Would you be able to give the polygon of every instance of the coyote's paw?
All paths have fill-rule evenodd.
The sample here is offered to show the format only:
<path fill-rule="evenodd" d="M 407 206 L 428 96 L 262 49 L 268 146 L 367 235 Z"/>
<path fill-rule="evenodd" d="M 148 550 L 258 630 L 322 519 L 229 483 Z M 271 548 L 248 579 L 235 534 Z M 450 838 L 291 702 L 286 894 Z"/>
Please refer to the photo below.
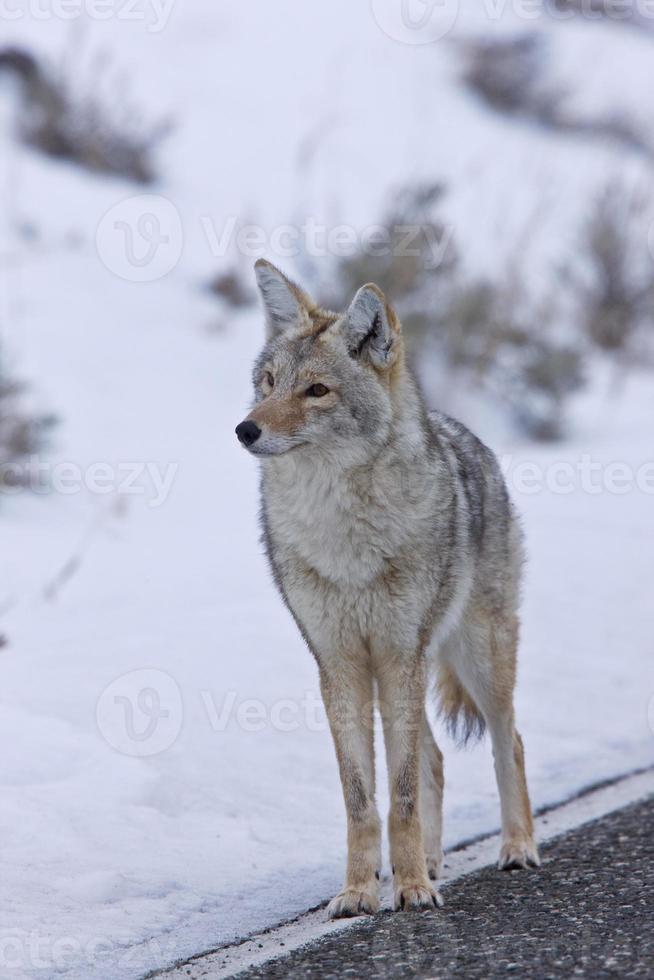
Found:
<path fill-rule="evenodd" d="M 499 870 L 509 870 L 521 868 L 523 869 L 540 867 L 540 860 L 537 847 L 535 843 L 532 839 L 507 840 L 502 846 L 498 866 Z"/>
<path fill-rule="evenodd" d="M 346 888 L 331 900 L 327 909 L 328 917 L 332 919 L 356 916 L 366 914 L 374 914 L 379 908 L 379 897 L 372 891 L 350 888 Z"/>
<path fill-rule="evenodd" d="M 395 910 L 424 911 L 442 907 L 444 903 L 442 897 L 439 892 L 433 889 L 428 885 L 417 884 L 397 885 L 394 894 L 394 904 Z"/>
<path fill-rule="evenodd" d="M 442 852 L 438 854 L 426 854 L 426 862 L 428 877 L 433 881 L 438 880 L 441 876 L 442 870 L 443 856 Z"/>

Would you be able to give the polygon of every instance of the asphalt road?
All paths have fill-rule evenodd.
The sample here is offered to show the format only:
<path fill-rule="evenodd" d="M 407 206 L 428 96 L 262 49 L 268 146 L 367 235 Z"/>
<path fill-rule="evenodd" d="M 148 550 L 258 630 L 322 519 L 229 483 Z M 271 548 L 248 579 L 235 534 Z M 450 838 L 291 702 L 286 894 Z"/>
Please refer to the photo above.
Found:
<path fill-rule="evenodd" d="M 265 965 L 238 974 L 240 980 L 287 978 L 293 980 L 343 978 L 492 978 L 510 975 L 520 978 L 654 978 L 654 799 L 626 808 L 562 836 L 542 848 L 543 867 L 538 871 L 499 872 L 490 867 L 455 882 L 445 892 L 446 908 L 432 913 L 380 913 L 347 930 Z"/>

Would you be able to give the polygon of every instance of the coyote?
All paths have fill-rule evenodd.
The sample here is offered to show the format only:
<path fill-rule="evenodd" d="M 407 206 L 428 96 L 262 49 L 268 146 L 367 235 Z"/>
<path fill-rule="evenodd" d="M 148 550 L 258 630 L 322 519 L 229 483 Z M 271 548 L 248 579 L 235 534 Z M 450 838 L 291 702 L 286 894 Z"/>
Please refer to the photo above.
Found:
<path fill-rule="evenodd" d="M 347 815 L 347 866 L 344 888 L 327 906 L 331 918 L 375 912 L 379 906 L 381 827 L 375 801 L 373 711 L 378 704 L 384 733 L 391 800 L 388 826 L 395 908 L 424 909 L 442 904 L 434 883 L 441 872 L 443 764 L 425 712 L 426 689 L 433 679 L 449 729 L 464 738 L 490 730 L 501 805 L 502 837 L 499 868 L 539 866 L 521 742 L 514 723 L 513 695 L 516 669 L 519 586 L 523 557 L 520 527 L 494 454 L 460 423 L 441 413 L 428 413 L 406 361 L 400 320 L 380 289 L 372 284 L 361 286 L 343 315 L 319 308 L 308 295 L 266 260 L 254 265 L 266 315 L 267 342 L 254 367 L 254 407 L 235 430 L 240 443 L 262 461 L 261 518 L 265 547 L 278 588 L 316 660 L 340 772 Z"/>

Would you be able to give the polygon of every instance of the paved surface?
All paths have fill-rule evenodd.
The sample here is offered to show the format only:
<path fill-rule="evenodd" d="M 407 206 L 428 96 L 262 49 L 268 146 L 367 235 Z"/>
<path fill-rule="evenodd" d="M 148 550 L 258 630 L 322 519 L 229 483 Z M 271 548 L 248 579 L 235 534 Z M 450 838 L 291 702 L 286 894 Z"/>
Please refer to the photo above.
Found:
<path fill-rule="evenodd" d="M 499 872 L 490 867 L 460 880 L 446 889 L 446 908 L 434 913 L 380 913 L 338 936 L 330 937 L 279 960 L 238 974 L 240 980 L 360 978 L 491 978 L 503 976 L 549 978 L 589 977 L 654 978 L 654 799 L 627 808 L 563 836 L 542 848 L 542 870 Z"/>

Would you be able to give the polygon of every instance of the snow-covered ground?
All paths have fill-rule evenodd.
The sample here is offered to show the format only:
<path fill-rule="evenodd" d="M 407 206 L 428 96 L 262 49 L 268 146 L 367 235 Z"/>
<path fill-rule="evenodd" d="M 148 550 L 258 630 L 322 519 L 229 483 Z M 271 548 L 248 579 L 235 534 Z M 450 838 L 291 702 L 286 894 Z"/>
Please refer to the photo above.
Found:
<path fill-rule="evenodd" d="M 8 641 L 0 650 L 0 841 L 0 976 L 128 979 L 287 917 L 331 895 L 340 883 L 344 859 L 344 812 L 332 748 L 319 702 L 316 670 L 270 582 L 258 541 L 255 463 L 237 447 L 233 432 L 249 399 L 249 369 L 263 333 L 259 313 L 222 314 L 201 283 L 226 261 L 218 241 L 235 217 L 266 229 L 261 251 L 293 272 L 299 265 L 268 237 L 275 228 L 310 217 L 329 228 L 344 221 L 360 229 L 375 222 L 393 185 L 414 178 L 444 178 L 447 217 L 479 269 L 499 260 L 537 210 L 530 260 L 575 260 L 567 229 L 594 189 L 613 174 L 648 175 L 644 161 L 592 144 L 553 138 L 494 117 L 468 98 L 456 81 L 456 58 L 446 39 L 431 45 L 399 44 L 380 29 L 368 4 L 210 4 L 184 0 L 158 32 L 147 19 L 71 22 L 20 18 L 5 24 L 5 37 L 66 58 L 69 70 L 94 86 L 93 52 L 104 45 L 129 70 L 135 99 L 153 116 L 170 111 L 178 124 L 159 157 L 162 180 L 152 192 L 166 200 L 124 204 L 139 189 L 36 156 L 9 136 L 15 100 L 8 84 L 0 88 L 2 214 L 0 218 L 0 330 L 13 367 L 31 383 L 35 404 L 61 418 L 44 462 L 57 493 L 10 495 L 0 501 L 0 630 Z M 575 407 L 571 440 L 548 449 L 498 436 L 479 403 L 473 422 L 501 454 L 515 499 L 524 515 L 530 551 L 517 708 L 535 806 L 558 801 L 583 786 L 653 762 L 654 664 L 651 619 L 654 578 L 654 392 L 651 374 L 633 375 L 617 396 L 601 371 Z M 581 104 L 618 105 L 620 94 L 651 85 L 651 39 L 615 25 L 558 25 L 540 18 Z M 442 737 L 446 760 L 446 844 L 498 826 L 498 810 L 488 745 L 460 752 Z M 170 240 L 161 246 L 162 277 L 138 283 L 149 270 L 125 262 L 125 234 L 115 222 L 131 222 L 140 210 L 157 216 Z M 460 10 L 455 32 L 531 27 L 508 12 L 502 21 Z M 313 153 L 310 170 L 297 162 Z M 613 81 L 625 64 L 623 87 Z"/>

